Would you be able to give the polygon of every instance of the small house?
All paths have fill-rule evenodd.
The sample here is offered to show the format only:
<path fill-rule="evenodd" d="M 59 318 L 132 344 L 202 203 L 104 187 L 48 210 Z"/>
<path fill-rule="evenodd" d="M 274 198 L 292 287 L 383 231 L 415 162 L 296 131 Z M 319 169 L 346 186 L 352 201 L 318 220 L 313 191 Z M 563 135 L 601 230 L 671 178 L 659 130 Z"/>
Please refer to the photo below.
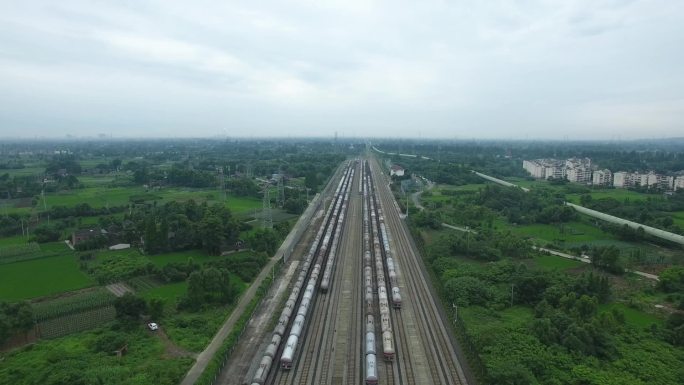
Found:
<path fill-rule="evenodd" d="M 392 165 L 390 169 L 390 175 L 393 176 L 403 177 L 405 172 L 405 170 L 404 168 L 400 166 L 395 164 L 396 165 Z"/>
<path fill-rule="evenodd" d="M 72 245 L 74 246 L 81 242 L 87 241 L 101 235 L 106 235 L 107 232 L 105 230 L 98 228 L 91 228 L 89 229 L 82 229 L 75 231 L 72 235 Z"/>

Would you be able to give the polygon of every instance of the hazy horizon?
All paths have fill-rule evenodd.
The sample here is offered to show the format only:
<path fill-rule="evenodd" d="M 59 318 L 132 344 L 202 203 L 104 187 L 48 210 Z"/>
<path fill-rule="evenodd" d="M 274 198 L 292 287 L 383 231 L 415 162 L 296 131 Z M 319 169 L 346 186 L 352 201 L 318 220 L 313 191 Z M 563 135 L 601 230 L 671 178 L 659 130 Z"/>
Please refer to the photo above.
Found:
<path fill-rule="evenodd" d="M 80 0 L 56 2 L 40 1 L 0 4 L 0 83 L 0 138 L 52 139 L 83 138 L 168 138 L 229 137 L 252 138 L 339 137 L 372 137 L 473 140 L 609 140 L 662 139 L 682 136 L 684 116 L 684 3 L 663 0 L 511 2 L 367 2 L 363 1 L 234 3 L 199 1 L 190 5 L 175 1 L 96 3 Z"/>

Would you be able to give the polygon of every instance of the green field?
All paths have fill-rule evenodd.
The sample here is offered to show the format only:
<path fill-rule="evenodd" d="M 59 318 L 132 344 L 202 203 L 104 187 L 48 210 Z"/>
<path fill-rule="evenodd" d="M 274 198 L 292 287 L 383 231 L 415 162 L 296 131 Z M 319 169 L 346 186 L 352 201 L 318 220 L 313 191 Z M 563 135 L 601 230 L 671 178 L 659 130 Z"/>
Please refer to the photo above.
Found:
<path fill-rule="evenodd" d="M 116 180 L 117 178 L 111 175 L 105 175 L 101 176 L 79 176 L 78 179 L 80 183 L 87 187 L 93 187 L 104 186 Z"/>
<path fill-rule="evenodd" d="M 646 194 L 624 189 L 592 189 L 590 195 L 593 200 L 612 198 L 622 202 L 626 200 L 635 201 L 644 201 L 650 198 L 653 199 L 662 199 L 662 195 L 650 194 Z M 578 204 L 580 203 L 580 194 L 567 194 L 566 196 L 568 201 Z"/>
<path fill-rule="evenodd" d="M 487 334 L 487 330 L 500 328 L 506 326 L 514 328 L 515 326 L 526 327 L 533 319 L 533 313 L 531 309 L 520 306 L 516 306 L 504 309 L 500 311 L 495 311 L 479 306 L 468 306 L 459 308 L 460 315 L 471 331 Z"/>
<path fill-rule="evenodd" d="M 0 267 L 0 300 L 22 300 L 74 290 L 94 285 L 94 280 L 80 270 L 76 259 L 72 254 L 38 259 L 7 264 Z"/>
<path fill-rule="evenodd" d="M 10 177 L 19 176 L 23 176 L 42 175 L 45 171 L 45 167 L 27 167 L 20 169 L 12 169 L 0 170 L 0 175 L 7 173 Z"/>
<path fill-rule="evenodd" d="M 561 226 L 555 225 L 539 224 L 535 224 L 516 226 L 510 225 L 504 219 L 495 221 L 497 228 L 502 227 L 510 229 L 512 233 L 522 236 L 534 238 L 549 242 L 553 242 L 557 240 L 564 242 L 587 242 L 605 239 L 612 239 L 612 236 L 603 232 L 598 228 L 582 220 L 565 223 Z"/>
<path fill-rule="evenodd" d="M 625 315 L 625 321 L 632 326 L 639 328 L 644 328 L 648 327 L 652 324 L 662 324 L 662 320 L 656 316 L 630 307 L 624 304 L 618 303 L 609 303 L 611 304 L 600 305 L 599 308 L 602 311 L 609 311 L 613 309 L 617 309 Z"/>
<path fill-rule="evenodd" d="M 141 293 L 142 297 L 148 300 L 152 298 L 160 298 L 165 300 L 169 304 L 175 304 L 177 300 L 186 294 L 188 285 L 186 281 L 181 282 L 163 285 L 147 290 Z"/>
<path fill-rule="evenodd" d="M 684 211 L 675 211 L 677 212 L 672 212 L 672 217 L 674 221 L 674 223 L 682 229 L 684 229 Z"/>
<path fill-rule="evenodd" d="M 434 188 L 430 190 L 425 190 L 430 192 L 427 194 L 423 194 L 420 196 L 420 200 L 426 202 L 433 202 L 446 201 L 455 197 L 448 194 L 443 194 L 443 191 L 477 191 L 485 187 L 485 184 L 468 184 L 466 185 L 457 186 L 449 185 L 439 185 Z"/>
<path fill-rule="evenodd" d="M 45 207 L 63 206 L 72 207 L 81 203 L 87 203 L 92 207 L 119 206 L 128 205 L 130 202 L 129 197 L 133 195 L 151 194 L 157 197 L 163 202 L 175 201 L 182 202 L 193 199 L 198 203 L 206 202 L 210 204 L 220 203 L 220 194 L 215 190 L 179 188 L 173 188 L 151 191 L 147 191 L 142 187 L 115 187 L 111 188 L 101 187 L 88 187 L 82 189 L 67 191 L 46 195 L 44 203 L 42 198 L 36 207 Z M 250 197 L 234 197 L 229 195 L 225 205 L 236 213 L 250 211 L 256 208 L 260 209 L 263 205 L 261 199 Z M 19 210 L 30 211 L 30 208 L 14 208 L 7 211 L 15 211 Z"/>
<path fill-rule="evenodd" d="M 0 247 L 5 246 L 21 244 L 23 244 L 27 243 L 27 240 L 25 236 L 17 235 L 18 236 L 0 238 Z"/>
<path fill-rule="evenodd" d="M 534 259 L 535 264 L 540 267 L 545 269 L 554 270 L 566 270 L 575 268 L 583 266 L 587 266 L 587 264 L 582 262 L 561 257 L 554 255 L 540 255 Z"/>

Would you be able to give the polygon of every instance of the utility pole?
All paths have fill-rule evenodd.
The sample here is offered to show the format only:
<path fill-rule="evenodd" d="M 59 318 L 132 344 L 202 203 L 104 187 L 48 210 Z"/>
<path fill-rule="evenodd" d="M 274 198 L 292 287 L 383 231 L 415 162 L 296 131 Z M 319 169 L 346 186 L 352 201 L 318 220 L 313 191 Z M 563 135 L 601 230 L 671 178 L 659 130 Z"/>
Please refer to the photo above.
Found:
<path fill-rule="evenodd" d="M 278 177 L 277 182 L 277 205 L 282 208 L 284 205 L 284 180 L 282 172 L 282 169 L 279 169 Z"/>
<path fill-rule="evenodd" d="M 513 307 L 513 295 L 514 285 L 512 282 L 511 287 L 511 307 Z"/>
<path fill-rule="evenodd" d="M 47 214 L 48 223 L 48 227 L 50 224 L 50 219 L 49 212 L 47 211 L 45 195 L 44 194 L 44 189 L 42 189 L 41 192 L 41 194 L 44 206 L 44 210 Z"/>
<path fill-rule="evenodd" d="M 262 227 L 270 229 L 273 227 L 273 222 L 271 209 L 270 202 L 270 198 L 268 184 L 264 188 L 264 192 L 262 208 Z"/>
<path fill-rule="evenodd" d="M 469 226 L 467 226 L 465 227 L 466 231 L 466 253 L 470 252 L 469 251 L 469 239 L 470 233 Z"/>

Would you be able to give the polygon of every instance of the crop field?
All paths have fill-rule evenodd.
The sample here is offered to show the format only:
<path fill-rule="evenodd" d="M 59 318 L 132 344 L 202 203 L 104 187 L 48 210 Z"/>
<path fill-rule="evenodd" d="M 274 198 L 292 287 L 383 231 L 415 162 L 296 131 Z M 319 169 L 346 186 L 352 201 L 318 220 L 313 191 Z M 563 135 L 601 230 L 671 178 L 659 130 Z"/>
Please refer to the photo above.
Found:
<path fill-rule="evenodd" d="M 88 287 L 94 284 L 94 280 L 80 270 L 75 256 L 70 254 L 18 262 L 3 265 L 0 269 L 0 299 L 9 300 L 22 300 L 64 292 Z"/>
<path fill-rule="evenodd" d="M 74 313 L 39 321 L 37 325 L 41 338 L 56 338 L 83 331 L 95 328 L 110 321 L 114 320 L 116 316 L 116 312 L 113 305 L 92 308 Z"/>
<path fill-rule="evenodd" d="M 35 318 L 39 320 L 44 320 L 81 312 L 85 310 L 103 307 L 111 304 L 115 301 L 115 296 L 105 288 L 101 287 L 84 290 L 55 298 L 32 303 Z"/>

